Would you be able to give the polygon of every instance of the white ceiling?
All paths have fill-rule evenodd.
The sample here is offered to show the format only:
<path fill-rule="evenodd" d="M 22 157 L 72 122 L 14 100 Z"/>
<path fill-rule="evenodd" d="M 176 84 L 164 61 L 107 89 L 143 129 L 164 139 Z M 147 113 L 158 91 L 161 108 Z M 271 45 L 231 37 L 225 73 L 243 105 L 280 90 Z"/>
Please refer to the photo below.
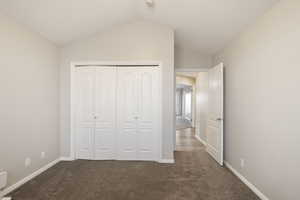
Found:
<path fill-rule="evenodd" d="M 0 0 L 0 11 L 22 23 L 27 25 L 47 38 L 59 45 L 64 45 L 74 40 L 86 37 L 107 29 L 115 25 L 130 22 L 139 19 L 146 19 L 171 26 L 175 29 L 175 42 L 177 46 L 188 47 L 206 53 L 212 54 L 224 47 L 224 46 L 249 24 L 279 0 L 154 0 L 155 4 L 153 8 L 147 7 L 144 0 L 39 0 Z"/>
<path fill-rule="evenodd" d="M 136 18 L 135 0 L 0 0 L 0 11 L 3 11 L 7 15 L 13 17 L 18 21 L 29 26 L 50 40 L 59 45 L 64 45 L 74 40 L 89 36 L 115 25 L 129 22 Z"/>
<path fill-rule="evenodd" d="M 221 49 L 250 23 L 254 22 L 257 17 L 261 15 L 278 0 L 155 0 L 156 4 L 152 10 L 144 6 L 142 1 L 139 1 L 138 12 L 147 19 L 151 19 L 172 26 L 175 30 L 175 43 L 182 46 L 186 45 L 191 48 L 202 52 L 212 54 Z"/>

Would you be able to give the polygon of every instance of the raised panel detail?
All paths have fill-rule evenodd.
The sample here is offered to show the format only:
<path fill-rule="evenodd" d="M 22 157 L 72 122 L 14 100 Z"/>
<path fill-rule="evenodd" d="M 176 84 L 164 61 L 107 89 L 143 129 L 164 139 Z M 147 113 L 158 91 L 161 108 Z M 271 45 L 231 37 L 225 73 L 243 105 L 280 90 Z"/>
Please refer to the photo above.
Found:
<path fill-rule="evenodd" d="M 115 141 L 116 135 L 116 67 L 105 67 L 96 67 L 95 70 L 95 99 L 95 124 L 94 147 L 94 159 L 99 160 L 110 160 L 115 158 L 116 150 L 115 152 L 116 145 Z"/>
<path fill-rule="evenodd" d="M 118 136 L 117 140 L 118 148 L 118 159 L 123 160 L 136 160 L 137 154 L 137 126 L 139 102 L 138 99 L 138 73 L 136 72 L 136 68 L 127 67 L 125 68 L 118 68 L 118 82 L 117 89 L 118 101 L 117 105 L 118 113 Z"/>
<path fill-rule="evenodd" d="M 94 129 L 94 119 L 93 115 L 94 111 L 94 79 L 95 75 L 93 67 L 86 67 L 84 68 L 78 68 L 76 71 L 77 78 L 78 96 L 78 100 L 77 104 L 78 104 L 76 123 L 76 158 L 83 159 L 93 159 L 93 146 L 92 148 Z"/>

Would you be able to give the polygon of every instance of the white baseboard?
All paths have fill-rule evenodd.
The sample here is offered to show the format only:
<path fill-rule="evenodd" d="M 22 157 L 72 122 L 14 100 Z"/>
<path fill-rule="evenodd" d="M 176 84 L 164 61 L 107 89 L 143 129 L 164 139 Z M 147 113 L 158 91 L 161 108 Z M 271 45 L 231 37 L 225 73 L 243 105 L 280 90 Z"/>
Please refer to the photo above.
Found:
<path fill-rule="evenodd" d="M 245 184 L 260 198 L 263 200 L 271 200 L 265 195 L 257 188 L 242 175 L 236 170 L 226 161 L 224 161 L 225 166 L 230 170 L 231 170 L 233 174 L 234 174 Z"/>
<path fill-rule="evenodd" d="M 161 159 L 156 162 L 163 163 L 175 163 L 174 159 Z M 61 156 L 60 161 L 73 161 L 76 159 L 69 157 L 62 157 Z"/>
<path fill-rule="evenodd" d="M 157 162 L 161 163 L 165 163 L 174 164 L 175 162 L 175 160 L 173 159 L 161 159 Z"/>
<path fill-rule="evenodd" d="M 201 139 L 198 135 L 195 135 L 196 139 L 199 140 L 205 147 L 207 145 L 205 141 Z"/>
<path fill-rule="evenodd" d="M 57 159 L 53 161 L 39 169 L 26 177 L 14 184 L 8 187 L 1 191 L 0 192 L 0 199 L 11 192 L 24 184 L 37 176 L 42 173 L 56 164 L 61 160 L 59 159 Z"/>
<path fill-rule="evenodd" d="M 69 157 L 62 157 L 61 156 L 60 161 L 74 161 L 76 159 Z"/>

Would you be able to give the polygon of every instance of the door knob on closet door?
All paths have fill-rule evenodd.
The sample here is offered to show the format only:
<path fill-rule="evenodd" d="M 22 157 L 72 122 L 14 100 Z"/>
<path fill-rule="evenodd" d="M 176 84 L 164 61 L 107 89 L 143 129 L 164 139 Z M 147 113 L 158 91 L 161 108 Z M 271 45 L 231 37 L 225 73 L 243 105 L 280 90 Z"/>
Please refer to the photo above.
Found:
<path fill-rule="evenodd" d="M 135 116 L 134 119 L 136 120 L 140 117 L 137 116 Z"/>

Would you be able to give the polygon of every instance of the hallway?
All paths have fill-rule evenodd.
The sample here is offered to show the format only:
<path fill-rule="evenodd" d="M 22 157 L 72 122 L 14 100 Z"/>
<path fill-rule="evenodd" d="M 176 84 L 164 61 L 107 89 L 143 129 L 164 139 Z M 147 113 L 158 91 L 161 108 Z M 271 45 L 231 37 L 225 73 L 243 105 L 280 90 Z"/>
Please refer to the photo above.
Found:
<path fill-rule="evenodd" d="M 186 128 L 184 129 L 176 130 L 176 151 L 205 151 L 205 146 L 200 142 L 196 139 L 195 134 L 195 129 L 193 128 Z"/>
<path fill-rule="evenodd" d="M 181 118 L 183 117 L 176 117 L 176 130 L 178 130 L 190 128 L 192 127 L 192 125 L 190 121 L 183 119 Z"/>

